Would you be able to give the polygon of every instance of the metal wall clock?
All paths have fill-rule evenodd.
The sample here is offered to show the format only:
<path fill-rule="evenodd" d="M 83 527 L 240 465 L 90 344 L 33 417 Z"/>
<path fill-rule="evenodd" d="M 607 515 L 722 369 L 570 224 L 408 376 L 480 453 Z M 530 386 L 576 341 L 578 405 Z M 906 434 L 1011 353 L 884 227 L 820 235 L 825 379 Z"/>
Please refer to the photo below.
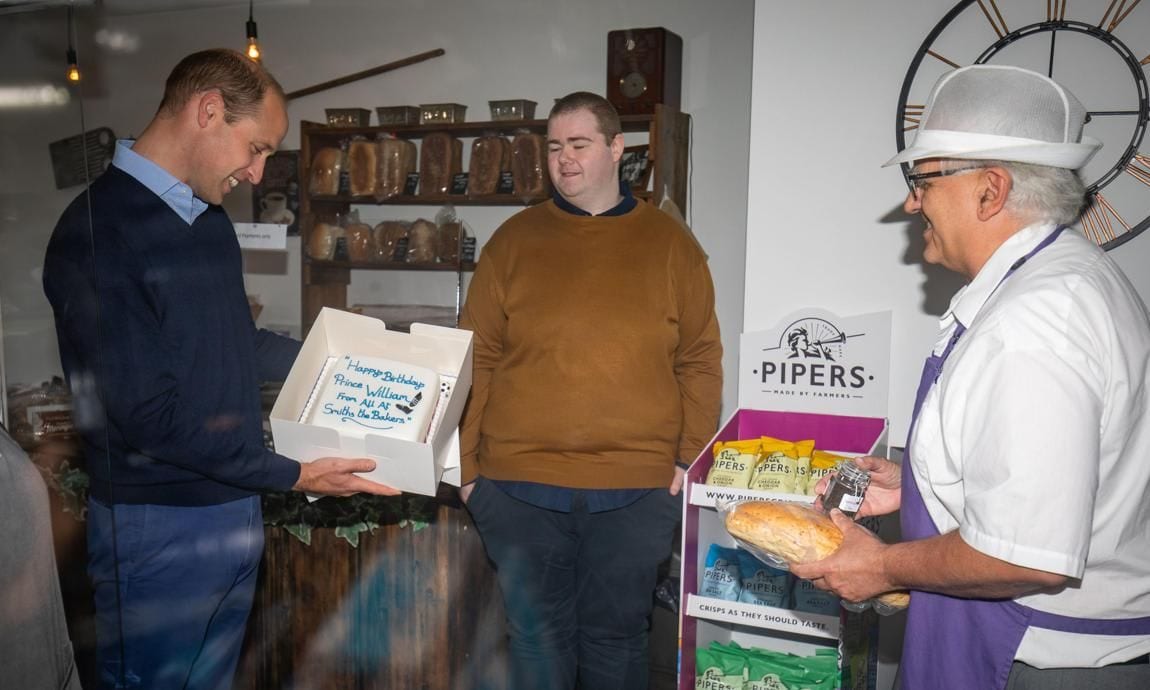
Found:
<path fill-rule="evenodd" d="M 897 114 L 896 137 L 899 151 L 920 122 L 931 87 L 946 71 L 971 64 L 1012 64 L 1046 74 L 1074 92 L 1089 112 L 1084 132 L 1102 141 L 1105 146 L 1082 171 L 1091 202 L 1078 224 L 1083 233 L 1105 249 L 1116 248 L 1150 227 L 1150 142 L 1144 140 L 1150 113 L 1146 71 L 1150 61 L 1150 4 L 1135 11 L 1142 0 L 1082 0 L 1069 7 L 1068 0 L 1047 0 L 1046 4 L 1032 0 L 963 0 L 953 7 L 929 33 L 911 61 L 900 91 Z"/>

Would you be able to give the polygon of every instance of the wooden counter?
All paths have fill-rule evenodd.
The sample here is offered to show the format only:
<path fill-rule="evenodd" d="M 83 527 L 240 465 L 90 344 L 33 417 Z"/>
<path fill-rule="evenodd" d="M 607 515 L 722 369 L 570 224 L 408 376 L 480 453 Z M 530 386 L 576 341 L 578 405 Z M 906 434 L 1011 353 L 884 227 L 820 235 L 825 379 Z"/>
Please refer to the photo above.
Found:
<path fill-rule="evenodd" d="M 361 535 L 358 549 L 334 535 L 333 529 L 314 529 L 311 545 L 305 545 L 281 528 L 266 527 L 266 547 L 255 603 L 235 688 L 282 688 L 326 690 L 368 690 L 481 688 L 495 690 L 504 688 L 506 638 L 503 607 L 494 574 L 467 511 L 455 502 L 441 502 L 434 521 L 421 530 L 391 525 Z"/>

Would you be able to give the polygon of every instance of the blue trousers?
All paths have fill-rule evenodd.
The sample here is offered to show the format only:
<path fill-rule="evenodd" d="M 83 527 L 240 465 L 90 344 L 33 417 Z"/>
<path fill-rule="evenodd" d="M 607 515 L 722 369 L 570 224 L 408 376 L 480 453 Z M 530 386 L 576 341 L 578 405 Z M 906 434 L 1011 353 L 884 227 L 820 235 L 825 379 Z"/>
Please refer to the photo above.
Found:
<path fill-rule="evenodd" d="M 577 502 L 572 513 L 550 511 L 512 498 L 491 482 L 480 477 L 467 503 L 497 574 L 505 603 L 510 638 L 511 690 L 570 690 L 578 685 L 582 690 L 645 690 L 648 686 L 648 628 L 659 564 L 669 556 L 681 515 L 682 494 L 673 497 L 664 489 L 654 489 L 633 504 L 614 510 L 590 513 Z"/>
<path fill-rule="evenodd" d="M 258 496 L 219 505 L 196 507 L 118 504 L 112 509 L 94 500 L 89 501 L 88 525 L 89 573 L 95 593 L 97 652 L 100 671 L 100 688 L 105 690 L 144 689 L 226 690 L 231 687 L 254 594 L 257 572 L 263 548 L 263 523 Z M 115 544 L 111 530 L 115 519 Z"/>

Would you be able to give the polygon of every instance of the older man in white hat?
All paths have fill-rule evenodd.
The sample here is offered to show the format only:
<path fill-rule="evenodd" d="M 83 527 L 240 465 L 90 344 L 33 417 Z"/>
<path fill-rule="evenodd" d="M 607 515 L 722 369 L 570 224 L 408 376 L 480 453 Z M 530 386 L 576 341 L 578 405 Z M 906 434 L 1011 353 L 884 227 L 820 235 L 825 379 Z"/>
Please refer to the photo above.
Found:
<path fill-rule="evenodd" d="M 1010 66 L 972 66 L 949 73 L 934 87 L 914 144 L 889 162 L 913 164 L 905 209 L 925 219 L 925 261 L 944 265 L 970 281 L 954 296 L 920 384 L 902 466 L 875 457 L 858 460 L 873 476 L 860 516 L 900 511 L 903 542 L 887 546 L 834 510 L 832 517 L 845 534 L 843 545 L 831 558 L 792 570 L 849 600 L 860 601 L 892 589 L 912 591 L 900 676 L 903 688 L 920 689 L 1150 688 L 1150 336 L 1150 326 L 1142 300 L 1109 257 L 1079 233 L 1065 227 L 1081 213 L 1086 193 L 1076 173 L 1100 146 L 1081 134 L 1086 112 L 1073 95 L 1045 76 Z"/>

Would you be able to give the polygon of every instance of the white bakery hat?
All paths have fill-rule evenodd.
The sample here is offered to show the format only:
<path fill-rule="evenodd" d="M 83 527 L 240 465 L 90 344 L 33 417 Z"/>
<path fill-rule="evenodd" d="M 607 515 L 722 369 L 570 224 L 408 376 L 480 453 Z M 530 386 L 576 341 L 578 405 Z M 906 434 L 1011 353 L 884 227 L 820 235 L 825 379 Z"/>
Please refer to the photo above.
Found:
<path fill-rule="evenodd" d="M 1086 115 L 1084 107 L 1070 92 L 1046 76 L 1019 67 L 999 65 L 974 65 L 948 72 L 934 85 L 913 143 L 887 162 L 884 166 L 930 158 L 1009 161 L 1072 169 L 1083 167 L 1101 146 L 1101 141 L 1081 135 Z"/>

